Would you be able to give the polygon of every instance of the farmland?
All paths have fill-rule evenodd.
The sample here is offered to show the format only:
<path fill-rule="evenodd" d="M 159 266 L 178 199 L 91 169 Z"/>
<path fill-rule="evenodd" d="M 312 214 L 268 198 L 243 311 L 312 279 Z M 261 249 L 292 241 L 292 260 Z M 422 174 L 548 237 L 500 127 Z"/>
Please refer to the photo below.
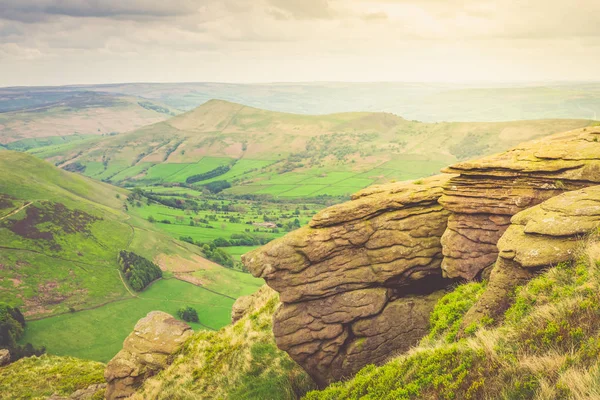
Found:
<path fill-rule="evenodd" d="M 131 199 L 135 193 L 62 170 L 27 154 L 3 150 L 0 154 L 0 168 L 8 173 L 0 175 L 0 269 L 0 301 L 21 308 L 29 322 L 23 343 L 30 342 L 37 346 L 46 346 L 50 353 L 76 356 L 105 361 L 114 355 L 137 320 L 153 309 L 175 314 L 182 305 L 197 308 L 200 320 L 194 329 L 217 329 L 229 323 L 232 304 L 237 297 L 254 293 L 264 282 L 243 272 L 225 268 L 206 259 L 202 248 L 178 239 L 183 232 L 171 231 L 165 227 L 186 228 L 178 222 L 187 215 L 187 228 L 191 229 L 186 211 Z M 155 263 L 162 269 L 163 278 L 154 282 L 144 291 L 137 293 L 127 286 L 117 256 L 123 249 Z M 211 223 L 223 223 L 227 217 L 220 202 L 213 201 L 206 204 L 218 211 Z M 151 213 L 173 223 L 150 223 L 147 218 Z M 256 209 L 264 213 L 275 214 L 275 208 Z M 246 232 L 240 227 L 232 224 L 230 232 Z M 198 239 L 204 236 L 195 231 L 189 233 Z M 206 211 L 194 217 L 209 218 Z M 235 248 L 238 258 L 243 249 Z"/>

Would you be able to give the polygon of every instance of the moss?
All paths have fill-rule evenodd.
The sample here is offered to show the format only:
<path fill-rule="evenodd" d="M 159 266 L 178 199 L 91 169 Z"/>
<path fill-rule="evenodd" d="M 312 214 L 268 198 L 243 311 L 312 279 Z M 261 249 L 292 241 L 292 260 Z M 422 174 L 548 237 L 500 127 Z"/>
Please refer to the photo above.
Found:
<path fill-rule="evenodd" d="M 40 357 L 25 358 L 0 369 L 0 398 L 9 399 L 26 399 L 45 398 L 55 394 L 63 396 L 67 396 L 80 389 L 86 388 L 91 385 L 104 382 L 104 364 L 96 362 L 82 360 L 70 357 L 63 357 L 44 355 Z"/>

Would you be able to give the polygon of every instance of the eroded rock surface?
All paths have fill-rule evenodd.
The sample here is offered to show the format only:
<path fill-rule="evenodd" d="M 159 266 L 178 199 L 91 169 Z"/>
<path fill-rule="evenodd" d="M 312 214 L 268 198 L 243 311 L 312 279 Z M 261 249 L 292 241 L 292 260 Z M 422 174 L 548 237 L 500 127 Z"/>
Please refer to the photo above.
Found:
<path fill-rule="evenodd" d="M 477 160 L 459 163 L 443 171 L 460 175 L 450 179 L 439 202 L 450 212 L 448 227 L 442 238 L 444 250 L 443 270 L 448 277 L 472 279 L 495 262 L 498 254 L 496 244 L 510 224 L 511 217 L 517 213 L 567 191 L 574 190 L 600 183 L 600 131 L 597 126 L 559 134 L 522 144 L 507 152 Z"/>
<path fill-rule="evenodd" d="M 150 313 L 136 324 L 134 330 L 124 341 L 123 349 L 109 362 L 105 371 L 105 377 L 108 384 L 106 391 L 106 399 L 123 399 L 134 393 L 137 388 L 141 386 L 144 380 L 154 375 L 168 365 L 170 356 L 177 351 L 186 340 L 193 334 L 190 326 L 163 312 L 155 311 Z"/>
<path fill-rule="evenodd" d="M 582 242 L 590 232 L 597 230 L 600 226 L 600 186 L 595 186 L 563 194 L 548 200 L 539 205 L 516 214 L 511 220 L 511 224 L 498 243 L 499 255 L 490 277 L 490 281 L 486 290 L 475 306 L 470 309 L 463 321 L 463 327 L 479 322 L 485 317 L 496 319 L 508 308 L 511 291 L 518 285 L 523 284 L 534 276 L 541 269 L 572 260 L 578 255 L 576 251 L 582 247 Z"/>
<path fill-rule="evenodd" d="M 0 366 L 3 366 L 9 364 L 11 358 L 9 350 L 5 349 L 0 349 Z"/>
<path fill-rule="evenodd" d="M 299 229 L 243 257 L 244 263 L 254 275 L 264 278 L 268 285 L 280 293 L 281 305 L 274 318 L 274 332 L 278 346 L 286 351 L 321 385 L 350 376 L 367 364 L 380 363 L 415 344 L 426 332 L 429 315 L 438 296 L 435 291 L 444 285 L 441 272 L 442 251 L 440 237 L 445 230 L 448 214 L 438 202 L 443 186 L 451 176 L 442 175 L 414 183 L 400 183 L 373 187 L 356 194 L 350 202 L 331 207 L 318 213 L 307 227 Z"/>

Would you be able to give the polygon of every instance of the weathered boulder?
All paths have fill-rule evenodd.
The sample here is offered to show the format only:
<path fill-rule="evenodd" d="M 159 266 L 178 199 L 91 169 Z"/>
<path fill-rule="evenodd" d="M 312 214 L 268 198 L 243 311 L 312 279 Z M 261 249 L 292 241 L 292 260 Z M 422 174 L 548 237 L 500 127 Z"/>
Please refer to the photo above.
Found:
<path fill-rule="evenodd" d="M 498 254 L 496 244 L 510 225 L 510 218 L 517 213 L 567 191 L 574 190 L 600 183 L 600 131 L 596 126 L 559 134 L 522 144 L 507 152 L 477 160 L 459 163 L 443 171 L 457 175 L 446 184 L 440 202 L 450 214 L 447 229 L 442 238 L 444 259 L 442 265 L 445 275 L 452 278 L 473 279 L 495 262 Z"/>
<path fill-rule="evenodd" d="M 11 359 L 9 350 L 5 349 L 0 349 L 0 366 L 3 366 L 9 364 Z"/>
<path fill-rule="evenodd" d="M 150 313 L 136 324 L 134 330 L 124 341 L 123 349 L 109 362 L 105 371 L 105 378 L 108 383 L 106 394 L 106 399 L 116 399 L 129 397 L 147 379 L 166 367 L 170 363 L 170 358 L 192 334 L 191 327 L 183 322 L 177 320 L 167 313 L 155 311 Z"/>
<path fill-rule="evenodd" d="M 463 327 L 479 322 L 485 317 L 498 318 L 510 305 L 510 294 L 517 285 L 523 284 L 533 277 L 541 269 L 572 260 L 577 254 L 577 250 L 582 247 L 581 243 L 589 233 L 600 228 L 600 185 L 574 191 L 568 192 L 548 200 L 539 205 L 521 212 L 512 217 L 511 224 L 498 243 L 499 255 L 491 274 L 487 288 L 479 300 L 469 311 L 464 318 Z"/>
<path fill-rule="evenodd" d="M 438 202 L 443 186 L 451 176 L 441 175 L 414 183 L 401 183 L 372 187 L 356 194 L 350 202 L 331 207 L 317 214 L 308 226 L 297 230 L 243 257 L 244 263 L 254 275 L 264 278 L 269 286 L 279 292 L 282 304 L 274 317 L 274 333 L 278 346 L 287 352 L 321 385 L 350 376 L 369 363 L 381 363 L 397 352 L 407 350 L 425 334 L 429 316 L 438 295 L 433 293 L 444 285 L 440 269 L 442 254 L 440 238 L 445 229 L 448 214 Z"/>

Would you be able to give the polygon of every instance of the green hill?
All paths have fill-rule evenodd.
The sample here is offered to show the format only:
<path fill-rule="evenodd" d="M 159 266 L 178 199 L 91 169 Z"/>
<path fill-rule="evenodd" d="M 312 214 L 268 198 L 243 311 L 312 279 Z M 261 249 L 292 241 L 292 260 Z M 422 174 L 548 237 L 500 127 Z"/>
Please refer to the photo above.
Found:
<path fill-rule="evenodd" d="M 166 185 L 190 183 L 200 187 L 215 181 L 226 181 L 233 185 L 224 192 L 235 194 L 266 194 L 278 197 L 314 197 L 320 195 L 347 195 L 372 184 L 396 180 L 416 179 L 436 173 L 442 167 L 460 160 L 505 150 L 521 141 L 589 125 L 588 120 L 547 120 L 489 123 L 424 123 L 406 120 L 393 114 L 360 112 L 313 116 L 267 111 L 219 100 L 211 100 L 198 108 L 165 121 L 112 137 L 97 138 L 50 148 L 42 148 L 31 152 L 64 168 L 76 170 L 96 179 L 125 184 L 148 185 Z"/>
<path fill-rule="evenodd" d="M 118 350 L 122 342 L 137 320 L 151 310 L 162 310 L 174 315 L 182 305 L 195 306 L 200 316 L 200 324 L 193 324 L 198 330 L 206 327 L 217 329 L 229 322 L 231 307 L 236 296 L 252 293 L 261 285 L 261 280 L 223 268 L 204 259 L 199 247 L 179 241 L 155 229 L 152 224 L 125 211 L 129 191 L 62 170 L 28 154 L 9 151 L 0 152 L 0 236 L 0 301 L 20 308 L 29 322 L 23 341 L 46 346 L 51 354 L 72 355 L 103 361 L 110 359 Z M 126 283 L 129 273 L 119 264 L 118 253 L 125 249 L 159 265 L 163 271 L 163 278 L 144 291 L 136 294 Z M 211 281 L 190 283 L 175 279 L 172 270 L 183 264 L 187 269 L 211 274 Z M 220 295 L 218 288 L 235 285 L 235 294 Z M 98 323 L 105 327 L 99 331 Z"/>
<path fill-rule="evenodd" d="M 45 90 L 33 88 L 25 93 L 17 90 L 0 89 L 0 149 L 17 150 L 21 151 L 49 145 L 64 144 L 76 139 L 120 133 L 130 131 L 146 125 L 165 120 L 178 113 L 178 110 L 154 101 L 128 96 L 86 91 L 70 92 L 58 89 Z"/>

